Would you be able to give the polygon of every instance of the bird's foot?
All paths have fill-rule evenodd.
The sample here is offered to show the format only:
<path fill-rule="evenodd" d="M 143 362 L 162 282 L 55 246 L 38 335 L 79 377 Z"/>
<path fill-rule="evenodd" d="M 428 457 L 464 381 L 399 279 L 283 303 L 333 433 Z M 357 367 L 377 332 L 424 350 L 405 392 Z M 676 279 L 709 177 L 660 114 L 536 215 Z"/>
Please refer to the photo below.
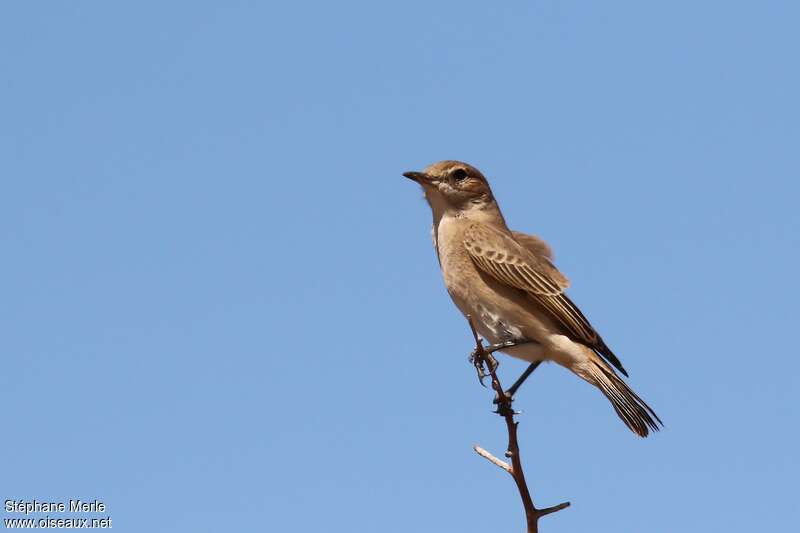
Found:
<path fill-rule="evenodd" d="M 499 364 L 495 357 L 488 351 L 482 348 L 476 348 L 470 355 L 469 360 L 473 365 L 477 371 L 479 382 L 485 387 L 484 381 L 483 380 L 496 370 Z"/>

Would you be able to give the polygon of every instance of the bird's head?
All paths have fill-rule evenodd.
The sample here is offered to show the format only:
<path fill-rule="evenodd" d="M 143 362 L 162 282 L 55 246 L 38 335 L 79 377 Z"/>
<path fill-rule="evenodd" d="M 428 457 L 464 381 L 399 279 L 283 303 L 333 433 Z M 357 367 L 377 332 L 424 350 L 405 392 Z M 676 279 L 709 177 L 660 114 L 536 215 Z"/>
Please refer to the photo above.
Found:
<path fill-rule="evenodd" d="M 438 211 L 454 211 L 460 213 L 482 210 L 495 205 L 495 201 L 488 183 L 486 179 L 478 169 L 466 163 L 452 160 L 445 160 L 433 164 L 427 167 L 421 172 L 405 172 L 404 176 L 420 184 L 424 190 L 425 196 L 436 216 Z"/>

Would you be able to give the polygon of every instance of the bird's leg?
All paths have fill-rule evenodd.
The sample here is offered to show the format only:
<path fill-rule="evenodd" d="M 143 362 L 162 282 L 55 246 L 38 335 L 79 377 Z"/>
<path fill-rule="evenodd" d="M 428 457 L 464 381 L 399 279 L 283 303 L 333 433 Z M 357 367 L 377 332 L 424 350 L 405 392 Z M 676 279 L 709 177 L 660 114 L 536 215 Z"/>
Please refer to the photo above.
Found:
<path fill-rule="evenodd" d="M 482 341 L 480 348 L 476 347 L 470 355 L 469 360 L 476 368 L 480 382 L 484 387 L 483 379 L 489 376 L 500 365 L 492 354 L 496 351 L 515 346 L 520 343 L 513 341 L 507 341 L 501 343 L 491 344 L 486 347 L 482 347 Z M 484 368 L 483 362 L 486 361 L 488 366 L 488 373 Z"/>
<path fill-rule="evenodd" d="M 529 365 L 526 369 L 507 391 L 505 391 L 505 395 L 513 400 L 513 398 L 519 388 L 526 380 L 537 368 L 541 363 L 543 361 L 535 361 Z M 499 402 L 499 399 L 496 397 L 494 401 L 495 405 Z"/>
<path fill-rule="evenodd" d="M 505 393 L 506 396 L 513 399 L 514 394 L 530 375 L 534 372 L 541 362 L 540 360 L 531 364 Z M 510 340 L 500 343 L 492 344 L 485 348 L 485 352 L 490 354 L 496 351 L 502 350 L 530 343 L 535 343 L 535 341 L 521 340 Z M 494 401 L 496 405 L 499 401 L 499 399 L 497 396 Z"/>
<path fill-rule="evenodd" d="M 475 367 L 477 371 L 480 383 L 485 386 L 483 382 L 484 378 L 489 376 L 492 371 L 496 370 L 499 364 L 493 354 L 494 352 L 533 342 L 525 340 L 511 340 L 489 345 L 485 347 L 477 348 L 470 354 L 469 360 Z M 517 380 L 507 392 L 507 396 L 511 397 L 527 378 L 536 368 L 540 362 L 537 362 L 530 365 L 522 375 Z M 488 373 L 483 364 L 484 359 L 489 367 Z M 497 397 L 494 402 L 497 403 Z M 482 354 L 482 358 L 479 354 Z"/>
<path fill-rule="evenodd" d="M 496 351 L 498 351 L 516 346 L 527 343 L 529 341 L 513 341 L 509 341 L 501 342 L 502 343 L 491 344 L 484 348 L 484 350 L 487 354 L 491 354 Z"/>

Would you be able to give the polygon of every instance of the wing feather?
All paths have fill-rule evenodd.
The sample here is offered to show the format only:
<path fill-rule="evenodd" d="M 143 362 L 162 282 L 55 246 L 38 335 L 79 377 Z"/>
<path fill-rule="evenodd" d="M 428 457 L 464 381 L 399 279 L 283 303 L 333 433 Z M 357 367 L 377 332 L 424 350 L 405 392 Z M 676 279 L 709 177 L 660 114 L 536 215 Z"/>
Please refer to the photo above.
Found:
<path fill-rule="evenodd" d="M 605 357 L 624 374 L 627 374 L 621 364 L 583 314 L 563 291 L 570 284 L 549 259 L 550 248 L 539 239 L 528 235 L 515 233 L 509 234 L 486 225 L 474 222 L 465 233 L 464 245 L 470 256 L 479 268 L 499 281 L 505 284 L 523 291 L 542 306 L 565 330 L 570 336 L 592 348 Z M 518 241 L 518 235 L 535 239 L 542 245 L 530 246 L 530 241 L 525 245 Z M 536 253 L 537 249 L 548 253 Z"/>

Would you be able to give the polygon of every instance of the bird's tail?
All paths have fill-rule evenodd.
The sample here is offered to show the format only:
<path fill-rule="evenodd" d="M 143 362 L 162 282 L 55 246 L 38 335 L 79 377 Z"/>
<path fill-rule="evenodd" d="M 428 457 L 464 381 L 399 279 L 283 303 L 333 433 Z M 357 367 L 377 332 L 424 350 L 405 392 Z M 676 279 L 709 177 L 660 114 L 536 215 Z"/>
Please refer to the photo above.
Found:
<path fill-rule="evenodd" d="M 594 352 L 585 370 L 595 385 L 599 388 L 612 404 L 617 414 L 629 428 L 640 437 L 648 436 L 649 430 L 658 431 L 663 424 L 656 414 L 622 379 L 618 377 L 612 368 L 598 356 Z"/>

